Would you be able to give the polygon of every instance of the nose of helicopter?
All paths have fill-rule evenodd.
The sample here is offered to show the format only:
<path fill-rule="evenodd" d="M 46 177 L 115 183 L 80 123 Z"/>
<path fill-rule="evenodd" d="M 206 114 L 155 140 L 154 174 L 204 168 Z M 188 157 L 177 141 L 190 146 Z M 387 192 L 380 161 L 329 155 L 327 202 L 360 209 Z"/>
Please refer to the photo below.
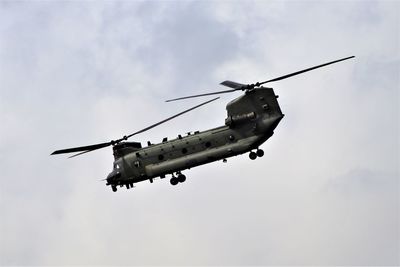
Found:
<path fill-rule="evenodd" d="M 114 172 L 112 172 L 108 174 L 106 179 L 107 183 L 107 184 L 111 184 L 113 179 L 113 176 Z"/>
<path fill-rule="evenodd" d="M 121 174 L 115 170 L 114 170 L 109 174 L 108 175 L 106 179 L 108 184 L 112 184 L 117 178 L 121 177 Z"/>

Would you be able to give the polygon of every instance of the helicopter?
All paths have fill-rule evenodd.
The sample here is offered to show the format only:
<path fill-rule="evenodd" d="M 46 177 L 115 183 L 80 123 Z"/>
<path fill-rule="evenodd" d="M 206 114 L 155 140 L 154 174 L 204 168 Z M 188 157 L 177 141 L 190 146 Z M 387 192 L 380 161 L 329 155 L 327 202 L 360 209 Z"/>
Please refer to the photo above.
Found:
<path fill-rule="evenodd" d="M 77 153 L 69 157 L 74 157 L 103 148 L 112 146 L 114 159 L 113 170 L 105 180 L 107 186 L 111 186 L 113 192 L 116 192 L 118 187 L 133 188 L 135 183 L 149 180 L 151 184 L 158 176 L 162 179 L 171 174 L 170 184 L 174 186 L 187 180 L 182 171 L 198 166 L 221 160 L 225 163 L 227 158 L 247 153 L 251 161 L 264 156 L 264 151 L 259 147 L 273 135 L 275 129 L 284 116 L 277 100 L 278 96 L 272 88 L 261 86 L 265 84 L 281 80 L 332 64 L 353 58 L 355 56 L 350 56 L 264 81 L 250 84 L 244 84 L 228 80 L 220 84 L 232 89 L 176 98 L 165 101 L 169 102 L 186 99 L 233 92 L 238 91 L 243 91 L 242 95 L 229 102 L 226 107 L 227 115 L 224 125 L 204 131 L 189 132 L 185 136 L 179 135 L 174 140 L 163 139 L 161 143 L 155 144 L 148 142 L 146 148 L 139 142 L 128 142 L 127 140 L 133 136 L 143 133 L 157 126 L 218 99 L 218 96 L 147 127 L 118 139 L 107 142 L 91 145 L 58 150 L 54 151 L 51 155 L 70 153 Z"/>

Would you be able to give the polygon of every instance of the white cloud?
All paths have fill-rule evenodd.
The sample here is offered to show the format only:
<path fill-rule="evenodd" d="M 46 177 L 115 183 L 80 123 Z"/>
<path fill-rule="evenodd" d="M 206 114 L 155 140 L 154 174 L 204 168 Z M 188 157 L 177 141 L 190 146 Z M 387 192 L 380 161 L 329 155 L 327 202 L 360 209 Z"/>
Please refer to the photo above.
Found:
<path fill-rule="evenodd" d="M 2 176 L 0 191 L 0 264 L 9 265 L 79 264 L 84 265 L 186 265 L 190 264 L 217 265 L 388 265 L 399 264 L 399 149 L 399 3 L 392 1 L 348 2 L 112 2 L 52 3 L 4 2 L 0 4 L 0 113 L 1 127 L 0 157 Z M 246 155 L 229 159 L 227 165 L 219 162 L 187 171 L 188 181 L 177 187 L 170 186 L 167 179 L 150 184 L 140 182 L 134 190 L 120 190 L 114 195 L 101 181 L 111 169 L 112 155 L 109 149 L 69 160 L 47 156 L 53 149 L 106 141 L 137 130 L 193 105 L 195 101 L 173 104 L 162 103 L 166 98 L 221 89 L 218 83 L 226 79 L 242 82 L 260 81 L 348 55 L 356 55 L 355 59 L 273 84 L 285 115 L 274 136 L 262 146 L 266 153 L 263 159 L 249 161 Z M 192 130 L 202 130 L 222 124 L 225 116 L 224 105 L 238 94 L 223 97 L 218 101 L 136 138 L 140 141 L 155 141 Z"/>

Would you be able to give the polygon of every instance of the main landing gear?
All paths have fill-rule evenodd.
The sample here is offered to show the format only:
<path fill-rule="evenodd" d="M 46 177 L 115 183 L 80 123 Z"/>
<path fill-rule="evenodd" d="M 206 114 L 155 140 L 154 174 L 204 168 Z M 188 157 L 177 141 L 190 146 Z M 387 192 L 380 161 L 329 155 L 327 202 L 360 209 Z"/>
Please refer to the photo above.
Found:
<path fill-rule="evenodd" d="M 170 180 L 171 185 L 175 185 L 174 186 L 178 184 L 178 183 L 182 183 L 186 181 L 186 176 L 179 172 L 178 171 L 177 176 L 173 175 L 172 174 L 172 178 Z"/>
<path fill-rule="evenodd" d="M 134 187 L 134 183 L 133 182 L 125 184 L 126 188 L 129 189 Z"/>
<path fill-rule="evenodd" d="M 256 152 L 253 151 L 249 153 L 249 157 L 251 160 L 255 160 L 257 157 L 261 157 L 264 156 L 264 151 L 261 149 L 257 149 Z"/>

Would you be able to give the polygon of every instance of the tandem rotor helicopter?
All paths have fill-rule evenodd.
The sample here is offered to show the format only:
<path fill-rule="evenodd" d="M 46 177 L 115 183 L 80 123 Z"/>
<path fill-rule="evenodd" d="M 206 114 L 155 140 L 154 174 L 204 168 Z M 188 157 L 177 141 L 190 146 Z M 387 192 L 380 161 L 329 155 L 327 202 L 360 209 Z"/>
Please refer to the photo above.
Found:
<path fill-rule="evenodd" d="M 204 131 L 196 131 L 185 136 L 178 135 L 177 139 L 169 140 L 165 137 L 160 144 L 152 144 L 148 141 L 148 146 L 143 148 L 140 142 L 126 142 L 128 138 L 147 131 L 157 126 L 220 98 L 215 98 L 200 104 L 161 121 L 136 132 L 108 142 L 54 151 L 51 155 L 69 153 L 76 153 L 73 157 L 112 145 L 114 158 L 113 170 L 106 178 L 106 185 L 110 185 L 115 193 L 118 187 L 126 186 L 127 189 L 134 187 L 135 183 L 148 180 L 152 183 L 155 177 L 165 178 L 167 174 L 172 176 L 169 182 L 173 185 L 185 182 L 186 177 L 181 171 L 201 165 L 228 158 L 249 152 L 249 158 L 253 160 L 264 155 L 264 151 L 259 147 L 273 135 L 275 129 L 283 117 L 277 98 L 272 88 L 261 86 L 264 84 L 281 80 L 306 72 L 355 57 L 351 56 L 264 81 L 251 84 L 244 84 L 231 81 L 225 81 L 220 84 L 232 88 L 228 90 L 214 92 L 171 99 L 165 102 L 168 102 L 197 97 L 240 91 L 245 93 L 227 104 L 227 117 L 225 121 L 225 125 Z"/>

